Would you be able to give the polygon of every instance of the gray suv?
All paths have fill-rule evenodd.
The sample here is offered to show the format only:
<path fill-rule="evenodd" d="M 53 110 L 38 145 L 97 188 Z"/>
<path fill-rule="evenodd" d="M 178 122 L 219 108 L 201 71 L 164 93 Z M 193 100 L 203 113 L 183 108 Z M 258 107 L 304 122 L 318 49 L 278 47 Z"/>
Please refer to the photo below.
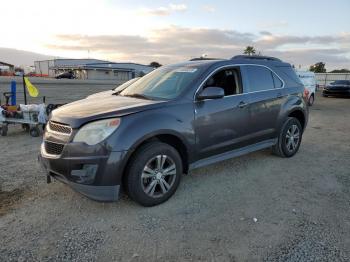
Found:
<path fill-rule="evenodd" d="M 137 80 L 118 89 L 71 103 L 53 111 L 46 129 L 41 147 L 40 160 L 47 173 L 48 183 L 53 177 L 69 185 L 74 189 L 95 200 L 104 201 L 116 201 L 123 189 L 132 199 L 144 206 L 153 206 L 163 202 L 173 195 L 179 184 L 182 175 L 190 170 L 265 148 L 272 148 L 273 153 L 282 157 L 291 157 L 298 151 L 308 119 L 308 109 L 303 95 L 304 87 L 290 65 L 276 58 L 259 56 L 237 56 L 227 60 L 201 59 L 162 67 Z"/>

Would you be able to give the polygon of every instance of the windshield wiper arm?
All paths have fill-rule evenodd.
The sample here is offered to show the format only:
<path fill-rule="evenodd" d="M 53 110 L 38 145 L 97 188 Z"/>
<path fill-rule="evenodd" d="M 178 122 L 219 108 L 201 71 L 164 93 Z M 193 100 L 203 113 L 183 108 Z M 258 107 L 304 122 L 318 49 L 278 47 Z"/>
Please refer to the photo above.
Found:
<path fill-rule="evenodd" d="M 124 90 L 117 91 L 113 90 L 111 91 L 116 91 L 112 94 L 114 95 L 118 95 Z"/>
<path fill-rule="evenodd" d="M 124 96 L 138 98 L 149 100 L 154 100 L 150 97 L 142 94 L 134 93 L 135 94 L 131 94 L 123 95 Z"/>

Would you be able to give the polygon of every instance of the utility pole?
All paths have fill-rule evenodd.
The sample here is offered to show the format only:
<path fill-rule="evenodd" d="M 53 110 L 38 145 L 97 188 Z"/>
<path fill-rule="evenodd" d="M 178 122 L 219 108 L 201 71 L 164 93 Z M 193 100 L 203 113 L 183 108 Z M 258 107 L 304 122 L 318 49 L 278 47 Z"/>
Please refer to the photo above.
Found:
<path fill-rule="evenodd" d="M 27 101 L 26 90 L 26 86 L 24 74 L 22 74 L 23 85 L 24 99 L 24 104 L 27 105 Z"/>

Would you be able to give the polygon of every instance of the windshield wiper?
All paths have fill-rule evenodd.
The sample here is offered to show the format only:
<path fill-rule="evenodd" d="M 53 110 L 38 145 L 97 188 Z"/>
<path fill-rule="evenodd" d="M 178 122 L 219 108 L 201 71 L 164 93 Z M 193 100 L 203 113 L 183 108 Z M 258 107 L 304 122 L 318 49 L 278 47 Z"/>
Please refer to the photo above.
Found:
<path fill-rule="evenodd" d="M 150 97 L 142 94 L 135 93 L 133 94 L 121 95 L 124 96 L 138 98 L 149 100 L 155 100 Z"/>
<path fill-rule="evenodd" d="M 111 91 L 116 91 L 112 94 L 114 95 L 118 95 L 124 90 L 117 91 L 113 90 Z"/>

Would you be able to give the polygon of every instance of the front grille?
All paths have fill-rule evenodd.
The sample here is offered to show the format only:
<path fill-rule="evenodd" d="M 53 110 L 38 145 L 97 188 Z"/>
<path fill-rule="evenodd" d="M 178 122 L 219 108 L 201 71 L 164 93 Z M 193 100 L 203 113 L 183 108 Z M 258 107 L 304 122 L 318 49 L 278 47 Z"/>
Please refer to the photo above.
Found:
<path fill-rule="evenodd" d="M 53 155 L 59 155 L 61 154 L 63 150 L 64 144 L 60 144 L 51 142 L 45 141 L 45 149 L 46 153 Z"/>
<path fill-rule="evenodd" d="M 57 123 L 51 121 L 50 120 L 49 125 L 50 130 L 60 133 L 66 134 L 70 135 L 72 131 L 71 127 L 70 126 Z"/>

